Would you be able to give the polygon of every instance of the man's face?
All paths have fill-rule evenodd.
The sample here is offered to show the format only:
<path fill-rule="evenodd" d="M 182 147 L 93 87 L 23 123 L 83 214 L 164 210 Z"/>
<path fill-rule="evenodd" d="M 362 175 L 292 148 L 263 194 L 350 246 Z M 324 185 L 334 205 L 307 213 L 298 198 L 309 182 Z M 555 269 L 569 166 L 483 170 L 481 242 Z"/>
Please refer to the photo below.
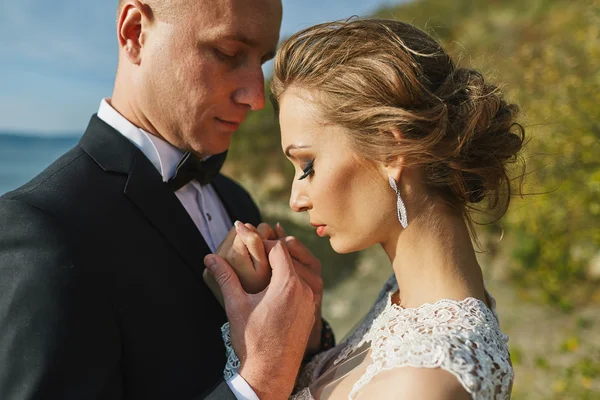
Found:
<path fill-rule="evenodd" d="M 204 155 L 221 153 L 229 147 L 232 135 L 249 111 L 262 109 L 265 103 L 262 64 L 273 56 L 278 42 L 282 11 L 281 0 L 180 0 L 172 3 L 174 8 L 183 3 L 188 3 L 184 10 L 174 12 L 164 16 L 156 15 L 153 22 L 141 35 L 141 62 L 133 82 L 140 111 L 153 131 L 177 147 Z"/>

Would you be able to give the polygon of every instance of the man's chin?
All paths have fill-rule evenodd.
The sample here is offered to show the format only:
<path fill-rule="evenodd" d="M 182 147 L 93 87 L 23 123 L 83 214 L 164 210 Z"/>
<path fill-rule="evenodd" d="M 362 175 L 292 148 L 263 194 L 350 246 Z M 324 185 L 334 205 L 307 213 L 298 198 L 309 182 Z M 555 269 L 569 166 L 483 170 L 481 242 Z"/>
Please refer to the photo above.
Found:
<path fill-rule="evenodd" d="M 208 156 L 222 153 L 227 151 L 230 146 L 231 142 L 231 135 L 226 135 L 229 137 L 222 137 L 208 141 L 206 140 L 201 140 L 195 141 L 192 145 L 192 151 L 198 155 L 203 156 Z"/>
<path fill-rule="evenodd" d="M 216 143 L 210 148 L 211 154 L 219 154 L 224 152 L 228 150 L 231 144 L 231 135 L 229 135 L 229 136 L 226 140 L 225 138 L 217 143 Z"/>

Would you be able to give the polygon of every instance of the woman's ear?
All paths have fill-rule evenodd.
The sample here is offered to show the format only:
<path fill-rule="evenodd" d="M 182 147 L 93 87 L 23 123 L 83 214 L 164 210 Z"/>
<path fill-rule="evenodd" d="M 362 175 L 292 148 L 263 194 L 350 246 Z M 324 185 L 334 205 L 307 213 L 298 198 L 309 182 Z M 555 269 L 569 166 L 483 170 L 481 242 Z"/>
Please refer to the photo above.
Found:
<path fill-rule="evenodd" d="M 405 160 L 404 156 L 400 156 L 393 159 L 388 160 L 385 166 L 386 171 L 388 176 L 393 178 L 397 182 L 399 183 L 402 172 L 404 165 Z M 397 141 L 401 141 L 403 138 L 401 131 L 397 128 L 393 128 L 391 131 Z"/>
<path fill-rule="evenodd" d="M 401 177 L 404 166 L 404 157 L 402 156 L 389 161 L 384 167 L 388 176 L 393 178 L 397 182 L 399 182 Z"/>
<path fill-rule="evenodd" d="M 391 132 L 397 141 L 400 141 L 404 139 L 404 137 L 401 131 L 397 128 L 393 128 L 391 131 Z"/>

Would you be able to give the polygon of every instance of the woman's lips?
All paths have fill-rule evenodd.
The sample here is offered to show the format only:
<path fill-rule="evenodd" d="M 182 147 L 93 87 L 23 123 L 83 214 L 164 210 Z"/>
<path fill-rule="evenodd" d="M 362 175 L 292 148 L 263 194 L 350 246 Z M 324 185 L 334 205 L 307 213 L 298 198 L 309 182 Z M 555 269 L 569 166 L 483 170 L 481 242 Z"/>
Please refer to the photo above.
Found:
<path fill-rule="evenodd" d="M 310 223 L 311 225 L 316 228 L 316 234 L 322 237 L 325 235 L 325 230 L 327 226 L 328 225 L 311 222 Z"/>
<path fill-rule="evenodd" d="M 325 236 L 325 233 L 326 225 L 319 225 L 321 226 L 317 226 L 316 231 L 317 235 L 321 237 Z"/>

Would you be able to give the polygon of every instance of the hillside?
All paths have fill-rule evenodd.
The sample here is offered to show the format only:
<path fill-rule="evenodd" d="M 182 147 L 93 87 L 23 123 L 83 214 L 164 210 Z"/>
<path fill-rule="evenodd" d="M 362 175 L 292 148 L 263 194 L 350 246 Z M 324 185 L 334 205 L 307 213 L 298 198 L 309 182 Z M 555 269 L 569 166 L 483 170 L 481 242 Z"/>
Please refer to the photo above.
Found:
<path fill-rule="evenodd" d="M 380 10 L 376 16 L 412 22 L 439 39 L 461 65 L 478 68 L 492 81 L 500 85 L 509 99 L 519 104 L 529 141 L 524 156 L 528 166 L 528 174 L 524 183 L 525 199 L 515 198 L 502 224 L 481 228 L 484 251 L 480 259 L 490 290 L 497 296 L 502 325 L 511 338 L 511 350 L 517 374 L 514 399 L 600 399 L 600 281 L 600 2 L 592 0 L 471 1 L 422 0 Z M 280 220 L 308 243 L 323 260 L 327 291 L 326 313 L 342 336 L 371 304 L 364 299 L 374 297 L 381 283 L 392 272 L 380 251 L 371 249 L 360 254 L 340 256 L 331 251 L 326 241 L 315 237 L 311 229 L 307 229 L 305 217 L 292 215 L 286 205 L 292 173 L 291 167 L 281 154 L 277 122 L 269 105 L 263 112 L 253 113 L 237 136 L 227 167 L 230 173 L 244 182 L 258 200 L 270 221 Z"/>

